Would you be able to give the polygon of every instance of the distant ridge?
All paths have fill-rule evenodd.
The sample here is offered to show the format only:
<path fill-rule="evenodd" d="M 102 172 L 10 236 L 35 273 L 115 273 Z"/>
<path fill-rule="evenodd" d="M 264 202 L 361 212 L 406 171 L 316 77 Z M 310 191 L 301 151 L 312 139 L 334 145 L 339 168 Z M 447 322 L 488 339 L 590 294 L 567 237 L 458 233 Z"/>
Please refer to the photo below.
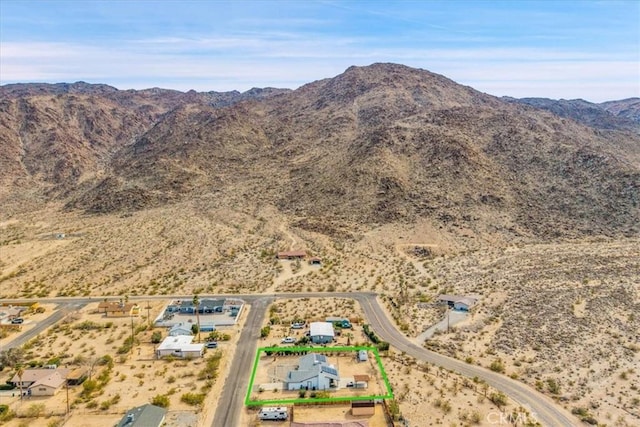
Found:
<path fill-rule="evenodd" d="M 364 67 L 351 67 L 336 77 L 312 82 L 292 91 L 272 88 L 216 93 L 182 92 L 158 89 L 120 91 L 105 85 L 90 85 L 80 82 L 69 85 L 8 85 L 0 88 L 0 136 L 3 140 L 0 197 L 7 203 L 18 203 L 28 197 L 32 203 L 62 202 L 67 208 L 103 214 L 144 209 L 204 195 L 246 207 L 269 206 L 292 218 L 297 226 L 328 234 L 347 229 L 354 230 L 390 223 L 406 223 L 427 219 L 436 227 L 474 236 L 535 236 L 546 238 L 592 235 L 638 235 L 640 220 L 640 140 L 631 120 L 636 103 L 633 99 L 601 106 L 584 101 L 518 100 L 497 98 L 458 84 L 444 76 L 398 64 L 375 64 Z"/>

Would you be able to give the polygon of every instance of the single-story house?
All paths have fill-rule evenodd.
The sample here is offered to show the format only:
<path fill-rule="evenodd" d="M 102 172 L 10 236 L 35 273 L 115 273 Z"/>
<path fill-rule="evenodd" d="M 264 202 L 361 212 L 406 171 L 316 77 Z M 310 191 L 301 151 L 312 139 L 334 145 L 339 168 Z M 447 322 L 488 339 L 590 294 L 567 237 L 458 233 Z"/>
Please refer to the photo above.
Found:
<path fill-rule="evenodd" d="M 335 334 L 334 329 L 332 324 L 327 322 L 311 322 L 309 336 L 311 341 L 316 344 L 330 343 L 334 340 Z"/>
<path fill-rule="evenodd" d="M 150 404 L 147 404 L 131 409 L 127 412 L 116 426 L 117 427 L 160 427 L 164 422 L 166 414 L 166 409 Z"/>
<path fill-rule="evenodd" d="M 166 356 L 172 356 L 182 358 L 197 358 L 202 357 L 204 350 L 204 344 L 198 343 L 192 343 L 194 336 L 178 335 L 180 336 L 169 336 L 165 338 L 155 351 L 158 358 Z"/>
<path fill-rule="evenodd" d="M 200 314 L 209 313 L 222 312 L 225 300 L 223 299 L 204 299 L 199 301 L 198 307 L 198 311 Z M 183 300 L 180 304 L 178 311 L 183 314 L 195 314 L 196 310 L 195 306 L 192 300 Z"/>
<path fill-rule="evenodd" d="M 333 365 L 329 364 L 326 356 L 316 353 L 310 353 L 300 358 L 297 369 L 288 372 L 286 380 L 286 386 L 288 390 L 297 390 L 301 389 L 314 390 L 325 390 L 337 387 L 340 379 L 338 371 Z"/>
<path fill-rule="evenodd" d="M 110 301 L 104 301 L 99 303 L 98 308 L 98 312 L 104 313 L 106 317 L 119 317 L 134 316 L 138 316 L 140 312 L 140 309 L 138 305 L 134 303 L 129 303 Z"/>
<path fill-rule="evenodd" d="M 464 311 L 468 311 L 475 305 L 477 301 L 475 298 L 468 297 L 464 297 L 454 302 L 454 309 L 457 310 Z"/>
<path fill-rule="evenodd" d="M 182 336 L 180 335 L 188 336 L 192 335 L 192 323 L 190 323 L 186 322 L 186 323 L 181 322 L 173 325 L 168 332 L 169 336 Z"/>
<path fill-rule="evenodd" d="M 24 370 L 21 376 L 16 373 L 10 382 L 16 387 L 34 396 L 49 396 L 54 395 L 65 383 L 70 369 L 62 368 L 56 369 L 28 369 Z"/>
<path fill-rule="evenodd" d="M 478 298 L 471 296 L 449 295 L 444 294 L 438 296 L 437 301 L 443 304 L 447 304 L 451 308 L 458 310 L 464 311 L 468 311 L 478 302 Z"/>
<path fill-rule="evenodd" d="M 302 250 L 295 250 L 293 251 L 286 251 L 278 252 L 277 254 L 277 258 L 280 259 L 293 260 L 298 259 L 302 259 L 306 258 L 307 254 L 306 251 Z"/>
<path fill-rule="evenodd" d="M 213 323 L 200 323 L 200 331 L 203 332 L 212 332 L 216 330 L 215 324 Z"/>

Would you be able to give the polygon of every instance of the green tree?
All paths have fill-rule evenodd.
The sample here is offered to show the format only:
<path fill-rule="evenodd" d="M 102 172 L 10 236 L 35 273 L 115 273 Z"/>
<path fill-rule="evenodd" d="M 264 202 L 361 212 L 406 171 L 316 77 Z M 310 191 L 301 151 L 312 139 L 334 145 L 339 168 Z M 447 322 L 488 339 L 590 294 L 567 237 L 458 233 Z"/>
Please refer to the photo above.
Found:
<path fill-rule="evenodd" d="M 197 325 L 197 332 L 198 342 L 202 341 L 201 340 L 200 331 L 199 308 L 200 300 L 197 294 L 198 293 L 196 293 L 193 298 L 193 304 L 195 309 Z"/>
<path fill-rule="evenodd" d="M 159 331 L 154 331 L 152 334 L 151 338 L 151 342 L 155 344 L 160 343 L 162 339 L 162 333 Z"/>

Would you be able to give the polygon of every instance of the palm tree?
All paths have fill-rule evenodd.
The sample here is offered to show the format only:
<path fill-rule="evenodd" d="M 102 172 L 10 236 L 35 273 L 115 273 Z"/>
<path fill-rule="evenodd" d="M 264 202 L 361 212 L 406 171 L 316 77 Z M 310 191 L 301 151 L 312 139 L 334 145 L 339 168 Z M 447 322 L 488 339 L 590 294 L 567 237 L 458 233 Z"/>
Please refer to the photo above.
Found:
<path fill-rule="evenodd" d="M 196 293 L 193 298 L 193 304 L 195 308 L 197 325 L 198 331 L 198 342 L 200 342 L 201 341 L 200 336 L 200 329 L 199 310 L 199 305 L 200 301 L 198 296 Z"/>
<path fill-rule="evenodd" d="M 22 401 L 23 397 L 23 384 L 22 380 L 24 372 L 24 369 L 21 367 L 19 367 L 17 371 L 17 375 L 19 379 L 20 383 L 20 398 Z"/>

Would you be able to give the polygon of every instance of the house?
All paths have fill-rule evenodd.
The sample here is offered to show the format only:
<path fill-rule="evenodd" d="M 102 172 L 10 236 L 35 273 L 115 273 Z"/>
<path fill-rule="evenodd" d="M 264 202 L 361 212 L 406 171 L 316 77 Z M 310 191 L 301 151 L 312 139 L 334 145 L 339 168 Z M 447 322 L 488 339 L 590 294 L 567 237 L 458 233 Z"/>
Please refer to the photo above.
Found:
<path fill-rule="evenodd" d="M 20 377 L 17 372 L 10 381 L 15 387 L 19 388 L 31 395 L 36 396 L 53 396 L 65 383 L 69 370 L 64 368 L 58 369 L 25 369 Z"/>
<path fill-rule="evenodd" d="M 104 301 L 99 303 L 98 308 L 98 313 L 104 313 L 106 317 L 119 317 L 138 316 L 140 309 L 138 305 L 133 303 L 129 303 L 110 301 Z"/>
<path fill-rule="evenodd" d="M 204 350 L 204 344 L 192 343 L 194 336 L 178 335 L 180 336 L 169 336 L 165 338 L 156 350 L 156 356 L 159 358 L 167 356 L 171 356 L 188 359 L 189 358 L 197 358 L 202 357 Z"/>
<path fill-rule="evenodd" d="M 464 297 L 454 302 L 454 309 L 457 310 L 464 311 L 468 311 L 475 305 L 477 301 L 475 298 L 468 297 Z"/>
<path fill-rule="evenodd" d="M 225 300 L 223 299 L 216 300 L 214 299 L 204 299 L 199 301 L 197 311 L 201 314 L 209 313 L 222 312 Z M 180 306 L 178 311 L 183 314 L 195 314 L 196 310 L 194 303 L 190 300 L 185 300 L 180 302 Z"/>
<path fill-rule="evenodd" d="M 340 379 L 338 371 L 333 365 L 329 364 L 326 356 L 316 353 L 310 353 L 300 358 L 297 369 L 289 371 L 285 382 L 288 390 L 297 390 L 301 389 L 314 390 L 326 390 L 337 387 Z"/>
<path fill-rule="evenodd" d="M 169 336 L 188 336 L 192 335 L 192 323 L 184 323 L 180 322 L 173 325 L 168 332 Z"/>
<path fill-rule="evenodd" d="M 451 308 L 458 310 L 464 311 L 468 311 L 478 302 L 478 298 L 471 296 L 449 295 L 444 294 L 438 296 L 437 301 L 443 304 L 447 304 Z"/>
<path fill-rule="evenodd" d="M 127 412 L 116 426 L 117 427 L 160 427 L 164 422 L 166 414 L 166 409 L 150 404 L 146 404 L 132 409 Z"/>
<path fill-rule="evenodd" d="M 309 336 L 311 341 L 316 344 L 330 343 L 334 340 L 335 334 L 332 324 L 327 322 L 310 322 L 310 331 Z"/>
<path fill-rule="evenodd" d="M 200 332 L 212 332 L 216 330 L 215 324 L 213 323 L 200 323 Z"/>
<path fill-rule="evenodd" d="M 300 259 L 304 259 L 307 255 L 306 251 L 300 250 L 296 250 L 292 251 L 288 251 L 278 252 L 277 254 L 277 258 L 279 259 L 292 260 Z"/>

